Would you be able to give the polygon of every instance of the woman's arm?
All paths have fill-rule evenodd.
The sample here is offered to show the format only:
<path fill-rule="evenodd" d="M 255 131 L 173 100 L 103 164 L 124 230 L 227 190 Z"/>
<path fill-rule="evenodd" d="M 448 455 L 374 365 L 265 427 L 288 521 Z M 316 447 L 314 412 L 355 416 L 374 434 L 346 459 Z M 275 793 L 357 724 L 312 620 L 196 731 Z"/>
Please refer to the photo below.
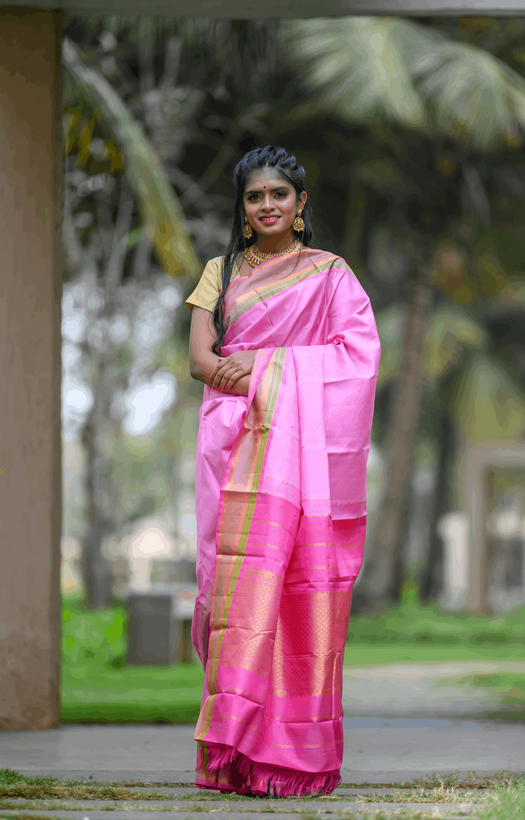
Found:
<path fill-rule="evenodd" d="M 189 353 L 190 359 L 190 373 L 192 377 L 220 391 L 248 396 L 249 379 L 255 357 L 256 351 L 241 351 L 226 357 L 220 357 L 212 351 L 212 347 L 217 337 L 211 312 L 195 305 L 192 312 Z"/>
<path fill-rule="evenodd" d="M 211 350 L 216 338 L 216 334 L 213 322 L 213 316 L 211 312 L 195 305 L 192 312 L 189 349 L 190 371 L 191 377 L 211 386 L 210 376 L 219 361 L 219 357 Z"/>

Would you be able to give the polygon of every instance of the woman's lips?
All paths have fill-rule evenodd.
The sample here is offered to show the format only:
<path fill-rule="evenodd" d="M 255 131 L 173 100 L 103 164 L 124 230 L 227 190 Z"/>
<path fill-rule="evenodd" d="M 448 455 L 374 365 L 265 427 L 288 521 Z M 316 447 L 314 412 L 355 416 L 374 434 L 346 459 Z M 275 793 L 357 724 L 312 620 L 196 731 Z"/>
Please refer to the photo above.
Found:
<path fill-rule="evenodd" d="M 260 217 L 259 220 L 265 224 L 272 224 L 277 221 L 278 221 L 280 217 L 278 216 L 273 216 L 271 217 Z"/>

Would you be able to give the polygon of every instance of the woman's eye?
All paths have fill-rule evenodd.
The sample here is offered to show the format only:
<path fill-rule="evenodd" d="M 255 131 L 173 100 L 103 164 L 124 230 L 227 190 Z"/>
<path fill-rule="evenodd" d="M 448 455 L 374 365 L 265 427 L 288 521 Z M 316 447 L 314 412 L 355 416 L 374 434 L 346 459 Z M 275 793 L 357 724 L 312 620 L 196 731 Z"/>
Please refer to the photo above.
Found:
<path fill-rule="evenodd" d="M 275 193 L 278 198 L 283 198 L 287 196 L 288 194 L 287 192 L 283 191 L 279 191 Z"/>

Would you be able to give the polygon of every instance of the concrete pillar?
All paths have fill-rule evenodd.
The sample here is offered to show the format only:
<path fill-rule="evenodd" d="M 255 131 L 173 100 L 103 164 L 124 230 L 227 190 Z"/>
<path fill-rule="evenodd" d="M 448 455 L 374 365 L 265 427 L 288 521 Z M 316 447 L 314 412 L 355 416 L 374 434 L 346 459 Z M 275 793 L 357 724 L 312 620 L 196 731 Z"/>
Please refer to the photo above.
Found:
<path fill-rule="evenodd" d="M 62 264 L 60 246 L 60 167 L 58 131 L 60 13 L 1 7 L 0 12 L 0 729 L 51 728 L 59 721 L 60 597 L 59 592 L 61 504 L 60 368 L 60 285 Z"/>

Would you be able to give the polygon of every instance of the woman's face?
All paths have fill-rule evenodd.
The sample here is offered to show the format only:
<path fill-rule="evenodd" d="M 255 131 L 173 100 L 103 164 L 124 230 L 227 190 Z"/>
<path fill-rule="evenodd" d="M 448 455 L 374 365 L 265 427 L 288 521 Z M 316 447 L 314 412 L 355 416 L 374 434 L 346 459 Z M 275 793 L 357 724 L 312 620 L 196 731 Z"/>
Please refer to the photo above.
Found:
<path fill-rule="evenodd" d="M 258 234 L 266 236 L 278 235 L 291 230 L 292 223 L 301 207 L 306 201 L 305 191 L 298 198 L 294 187 L 284 179 L 272 168 L 266 168 L 256 172 L 248 179 L 243 198 L 245 212 L 249 223 Z"/>

